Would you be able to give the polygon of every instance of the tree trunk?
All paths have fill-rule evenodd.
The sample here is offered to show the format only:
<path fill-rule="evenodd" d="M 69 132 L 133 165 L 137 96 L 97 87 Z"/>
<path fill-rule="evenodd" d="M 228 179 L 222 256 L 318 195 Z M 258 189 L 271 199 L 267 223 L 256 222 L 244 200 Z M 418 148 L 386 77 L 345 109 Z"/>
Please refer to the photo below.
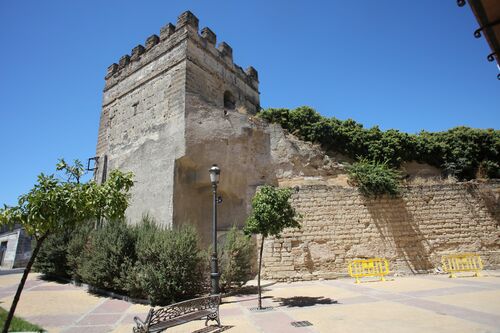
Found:
<path fill-rule="evenodd" d="M 264 236 L 262 236 L 260 249 L 259 256 L 258 278 L 258 309 L 260 310 L 262 309 L 261 290 L 261 274 L 262 258 L 264 242 Z"/>
<path fill-rule="evenodd" d="M 28 263 L 24 271 L 22 278 L 18 287 L 10 309 L 3 328 L 3 333 L 7 333 L 9 329 L 12 320 L 23 289 L 28 275 L 44 240 L 45 240 L 49 233 L 46 233 L 40 237 L 37 241 L 36 246 Z"/>

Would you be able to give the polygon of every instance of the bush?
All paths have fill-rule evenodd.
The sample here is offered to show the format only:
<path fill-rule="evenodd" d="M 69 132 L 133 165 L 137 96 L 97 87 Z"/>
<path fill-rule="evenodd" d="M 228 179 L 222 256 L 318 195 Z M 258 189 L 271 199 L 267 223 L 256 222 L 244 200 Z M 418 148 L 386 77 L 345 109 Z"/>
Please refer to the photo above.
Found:
<path fill-rule="evenodd" d="M 84 254 L 86 250 L 90 245 L 90 238 L 94 227 L 94 223 L 89 223 L 74 229 L 67 245 L 66 255 L 66 259 L 68 268 L 68 275 L 76 281 L 82 281 L 82 278 L 78 272 L 78 268 L 82 266 L 84 258 Z"/>
<path fill-rule="evenodd" d="M 128 262 L 135 261 L 135 254 L 134 250 L 135 240 L 135 236 L 132 231 L 132 228 L 128 227 L 124 221 L 108 221 L 102 228 L 92 231 L 90 235 L 90 240 L 84 250 L 82 257 L 77 259 L 80 264 L 76 270 L 76 274 L 85 282 L 95 287 L 111 290 L 120 291 L 124 290 L 122 280 L 127 273 L 124 269 Z"/>
<path fill-rule="evenodd" d="M 103 227 L 94 230 L 92 224 L 50 236 L 40 251 L 36 264 L 37 270 L 43 273 L 61 277 L 69 277 L 89 284 L 94 287 L 126 293 L 130 297 L 147 298 L 154 304 L 166 305 L 172 302 L 194 297 L 202 292 L 204 279 L 202 273 L 204 258 L 198 247 L 198 237 L 193 228 L 185 228 L 178 230 L 169 230 L 159 227 L 146 216 L 138 226 L 130 226 L 122 221 L 108 221 Z M 230 248 L 235 258 L 229 261 L 231 274 L 228 280 L 242 279 L 247 266 L 233 268 L 234 262 L 243 263 L 243 258 L 249 250 L 240 236 L 231 236 Z"/>
<path fill-rule="evenodd" d="M 141 290 L 149 299 L 153 305 L 164 305 L 194 297 L 202 291 L 203 283 L 203 257 L 198 247 L 198 237 L 193 228 L 184 228 L 177 230 L 166 230 L 145 219 L 140 225 L 136 227 L 137 239 L 136 247 L 137 261 L 134 271 L 135 277 L 129 277 L 128 286 L 137 292 Z"/>
<path fill-rule="evenodd" d="M 236 287 L 240 287 L 252 278 L 252 270 L 254 259 L 254 242 L 250 237 L 246 236 L 234 226 L 228 231 L 224 242 L 219 251 L 219 263 L 221 275 L 220 282 L 221 290 L 226 292 Z"/>
<path fill-rule="evenodd" d="M 353 164 L 348 170 L 350 182 L 359 187 L 359 189 L 365 196 L 379 196 L 385 194 L 389 194 L 394 196 L 399 193 L 399 173 L 395 170 L 389 167 L 386 163 L 382 163 L 361 159 L 361 160 Z"/>
<path fill-rule="evenodd" d="M 483 160 L 485 161 L 482 161 L 479 167 L 478 173 L 485 178 L 500 178 L 500 166 L 498 162 L 487 160 Z"/>
<path fill-rule="evenodd" d="M 49 235 L 42 245 L 40 249 L 33 267 L 35 271 L 51 276 L 63 277 L 64 278 L 70 277 L 69 269 L 67 261 L 67 247 L 72 235 L 72 230 L 67 230 Z"/>

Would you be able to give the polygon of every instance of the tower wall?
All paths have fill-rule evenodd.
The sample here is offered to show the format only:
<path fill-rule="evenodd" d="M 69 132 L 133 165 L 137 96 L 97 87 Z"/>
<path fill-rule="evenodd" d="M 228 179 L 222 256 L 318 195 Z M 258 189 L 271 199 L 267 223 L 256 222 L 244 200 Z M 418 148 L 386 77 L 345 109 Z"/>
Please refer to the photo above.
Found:
<path fill-rule="evenodd" d="M 223 42 L 216 46 L 216 35 L 207 27 L 198 32 L 198 20 L 190 11 L 180 15 L 176 25 L 168 24 L 161 29 L 160 36 L 154 35 L 148 38 L 144 46 L 139 45 L 133 49 L 130 55 L 123 56 L 118 63 L 109 66 L 105 84 L 97 150 L 99 161 L 95 179 L 102 182 L 113 168 L 133 172 L 135 181 L 130 206 L 127 211 L 127 218 L 135 224 L 144 214 L 148 214 L 158 222 L 167 226 L 189 224 L 196 226 L 203 240 L 208 240 L 210 232 L 211 206 L 211 187 L 207 170 L 213 164 L 218 164 L 222 170 L 220 188 L 224 202 L 219 208 L 219 229 L 224 230 L 235 224 L 242 225 L 249 210 L 250 201 L 257 186 L 269 181 L 270 145 L 269 135 L 261 122 L 252 120 L 252 116 L 259 110 L 259 99 L 257 71 L 251 66 L 245 71 L 233 62 L 231 46 Z"/>
<path fill-rule="evenodd" d="M 148 214 L 161 224 L 168 225 L 172 224 L 173 205 L 172 201 L 173 185 L 174 160 L 185 153 L 184 132 L 185 87 L 186 69 L 186 52 L 189 27 L 186 21 L 179 21 L 176 28 L 169 24 L 161 30 L 160 36 L 154 35 L 148 38 L 144 46 L 138 46 L 133 49 L 131 54 L 121 58 L 119 64 L 113 64 L 109 67 L 104 91 L 97 152 L 99 162 L 96 177 L 97 181 L 103 181 L 112 169 L 134 172 L 134 185 L 130 205 L 126 212 L 128 220 L 134 223 L 138 222 L 144 214 Z"/>
<path fill-rule="evenodd" d="M 228 44 L 222 41 L 216 48 L 216 35 L 208 28 L 203 28 L 200 35 L 195 33 L 188 39 L 186 73 L 186 129 L 185 133 L 186 151 L 183 157 L 176 160 L 174 200 L 174 224 L 186 224 L 195 225 L 203 241 L 207 243 L 210 239 L 211 227 L 212 196 L 208 170 L 212 164 L 217 164 L 221 169 L 221 180 L 218 187 L 218 193 L 223 197 L 223 202 L 218 208 L 218 231 L 228 230 L 233 224 L 242 226 L 248 214 L 251 200 L 257 186 L 269 181 L 270 149 L 270 139 L 267 126 L 252 118 L 259 109 L 259 97 L 257 71 L 251 67 L 245 71 L 233 62 L 232 50 Z M 229 94 L 233 99 L 231 105 L 225 105 L 225 98 Z"/>

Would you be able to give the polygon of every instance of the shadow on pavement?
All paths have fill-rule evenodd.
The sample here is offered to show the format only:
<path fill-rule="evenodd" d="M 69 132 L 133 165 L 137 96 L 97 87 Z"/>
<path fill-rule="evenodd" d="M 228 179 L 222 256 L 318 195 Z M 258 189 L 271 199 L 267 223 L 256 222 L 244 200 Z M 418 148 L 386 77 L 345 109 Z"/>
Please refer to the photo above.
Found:
<path fill-rule="evenodd" d="M 239 296 L 256 294 L 258 293 L 258 289 L 257 286 L 244 286 L 228 293 L 227 296 Z M 262 292 L 263 291 L 266 289 L 262 288 Z"/>
<path fill-rule="evenodd" d="M 235 326 L 227 325 L 221 325 L 221 327 L 218 327 L 214 325 L 212 325 L 201 329 L 193 331 L 192 333 L 216 333 L 226 331 L 234 327 Z"/>
<path fill-rule="evenodd" d="M 18 274 L 23 273 L 24 269 L 25 268 L 15 268 L 13 269 L 0 269 L 0 275 Z"/>
<path fill-rule="evenodd" d="M 237 303 L 251 301 L 258 300 L 258 296 L 250 298 L 244 298 L 231 301 L 222 300 L 221 303 L 222 304 L 226 304 Z M 273 298 L 272 296 L 262 296 L 261 299 L 264 299 Z"/>
<path fill-rule="evenodd" d="M 322 297 L 324 296 L 317 297 L 297 296 L 286 298 L 277 298 L 276 301 L 280 303 L 280 306 L 293 307 L 303 307 L 312 306 L 320 304 L 338 304 L 338 301 L 327 298 Z"/>

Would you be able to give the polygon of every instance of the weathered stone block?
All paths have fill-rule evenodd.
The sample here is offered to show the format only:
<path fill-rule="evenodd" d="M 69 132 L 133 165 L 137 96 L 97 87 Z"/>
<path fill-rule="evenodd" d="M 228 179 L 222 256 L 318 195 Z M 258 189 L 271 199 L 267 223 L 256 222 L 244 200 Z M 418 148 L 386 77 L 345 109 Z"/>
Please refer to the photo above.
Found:
<path fill-rule="evenodd" d="M 206 27 L 201 30 L 201 35 L 210 45 L 215 46 L 216 42 L 216 35 L 210 28 Z"/>

